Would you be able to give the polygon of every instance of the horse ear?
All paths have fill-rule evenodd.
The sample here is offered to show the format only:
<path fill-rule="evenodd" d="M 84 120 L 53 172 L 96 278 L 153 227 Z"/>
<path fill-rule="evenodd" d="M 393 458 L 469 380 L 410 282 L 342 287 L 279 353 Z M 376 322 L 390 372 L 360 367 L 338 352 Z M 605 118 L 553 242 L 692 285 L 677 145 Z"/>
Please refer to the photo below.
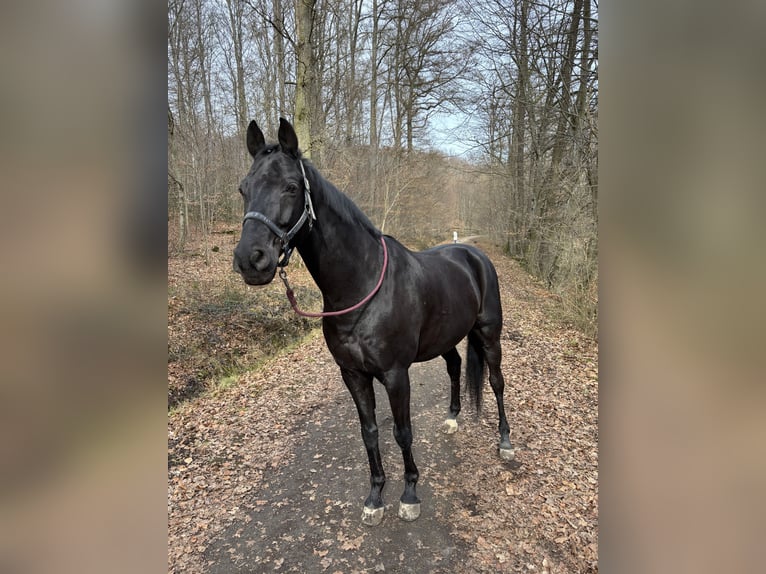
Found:
<path fill-rule="evenodd" d="M 287 153 L 296 157 L 298 157 L 298 139 L 293 127 L 288 120 L 280 117 L 280 125 L 278 133 L 278 140 L 283 152 Z"/>
<path fill-rule="evenodd" d="M 247 147 L 250 154 L 254 158 L 257 154 L 265 145 L 265 137 L 255 121 L 251 120 L 247 130 Z"/>

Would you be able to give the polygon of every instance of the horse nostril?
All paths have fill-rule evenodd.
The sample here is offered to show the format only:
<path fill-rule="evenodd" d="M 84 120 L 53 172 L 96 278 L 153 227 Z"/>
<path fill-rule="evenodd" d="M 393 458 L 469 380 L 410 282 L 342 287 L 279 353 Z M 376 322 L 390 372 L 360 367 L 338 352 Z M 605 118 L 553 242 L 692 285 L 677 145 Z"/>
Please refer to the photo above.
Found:
<path fill-rule="evenodd" d="M 256 270 L 260 271 L 264 271 L 268 266 L 268 259 L 265 255 L 265 251 L 257 249 L 253 250 L 250 256 L 250 263 Z"/>

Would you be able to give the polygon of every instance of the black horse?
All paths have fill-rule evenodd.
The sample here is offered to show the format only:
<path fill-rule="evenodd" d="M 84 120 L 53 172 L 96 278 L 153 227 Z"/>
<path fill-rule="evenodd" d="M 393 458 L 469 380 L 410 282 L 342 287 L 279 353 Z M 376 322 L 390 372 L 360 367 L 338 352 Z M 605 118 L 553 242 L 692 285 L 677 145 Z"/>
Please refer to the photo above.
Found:
<path fill-rule="evenodd" d="M 379 231 L 349 198 L 339 191 L 300 155 L 296 133 L 289 122 L 281 118 L 277 144 L 267 144 L 259 127 L 253 120 L 247 130 L 247 147 L 254 161 L 240 187 L 245 213 L 240 240 L 234 251 L 234 268 L 250 286 L 271 283 L 278 268 L 287 286 L 283 268 L 296 247 L 324 297 L 323 333 L 357 408 L 371 472 L 371 491 L 364 504 L 363 523 L 376 526 L 383 518 L 382 491 L 385 479 L 378 443 L 373 377 L 385 386 L 394 419 L 394 436 L 403 453 L 405 489 L 400 499 L 399 517 L 412 521 L 420 515 L 420 501 L 415 493 L 418 473 L 412 454 L 409 366 L 442 355 L 451 381 L 451 399 L 444 432 L 456 432 L 456 418 L 461 409 L 460 396 L 461 359 L 455 345 L 468 336 L 466 376 L 469 391 L 479 409 L 485 361 L 489 368 L 489 381 L 497 400 L 499 419 L 499 453 L 505 460 L 514 458 L 503 401 L 504 380 L 501 371 L 501 344 L 502 312 L 496 271 L 487 256 L 474 247 L 460 244 L 445 245 L 415 253 Z"/>

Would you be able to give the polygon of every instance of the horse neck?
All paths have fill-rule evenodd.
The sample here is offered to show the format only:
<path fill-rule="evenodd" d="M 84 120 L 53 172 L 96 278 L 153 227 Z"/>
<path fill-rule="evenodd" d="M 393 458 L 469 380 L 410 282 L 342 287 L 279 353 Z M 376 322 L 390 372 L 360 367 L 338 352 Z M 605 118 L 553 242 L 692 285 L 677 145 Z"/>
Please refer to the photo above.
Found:
<path fill-rule="evenodd" d="M 329 197 L 333 193 L 341 193 L 325 180 L 320 181 L 313 177 L 311 184 L 313 205 L 317 218 L 311 230 L 297 247 L 310 273 L 323 295 L 326 310 L 335 310 L 353 305 L 369 293 L 379 278 L 383 261 L 383 252 L 378 231 L 346 214 L 340 213 Z"/>

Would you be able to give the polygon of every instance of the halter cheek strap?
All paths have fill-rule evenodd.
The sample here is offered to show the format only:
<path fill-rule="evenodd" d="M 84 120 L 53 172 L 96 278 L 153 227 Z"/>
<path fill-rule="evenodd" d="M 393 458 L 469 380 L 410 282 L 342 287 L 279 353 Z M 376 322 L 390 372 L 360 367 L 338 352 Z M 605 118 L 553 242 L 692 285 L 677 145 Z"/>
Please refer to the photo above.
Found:
<path fill-rule="evenodd" d="M 294 248 L 290 243 L 306 222 L 308 220 L 310 230 L 316 218 L 310 193 L 310 185 L 304 169 L 303 162 L 299 160 L 299 163 L 303 177 L 304 183 L 304 209 L 300 217 L 294 226 L 288 231 L 283 231 L 270 219 L 260 212 L 254 211 L 247 212 L 244 216 L 243 221 L 243 226 L 249 220 L 255 220 L 263 223 L 279 238 L 282 245 L 282 256 L 276 266 L 283 268 L 288 265 L 291 256 Z"/>

